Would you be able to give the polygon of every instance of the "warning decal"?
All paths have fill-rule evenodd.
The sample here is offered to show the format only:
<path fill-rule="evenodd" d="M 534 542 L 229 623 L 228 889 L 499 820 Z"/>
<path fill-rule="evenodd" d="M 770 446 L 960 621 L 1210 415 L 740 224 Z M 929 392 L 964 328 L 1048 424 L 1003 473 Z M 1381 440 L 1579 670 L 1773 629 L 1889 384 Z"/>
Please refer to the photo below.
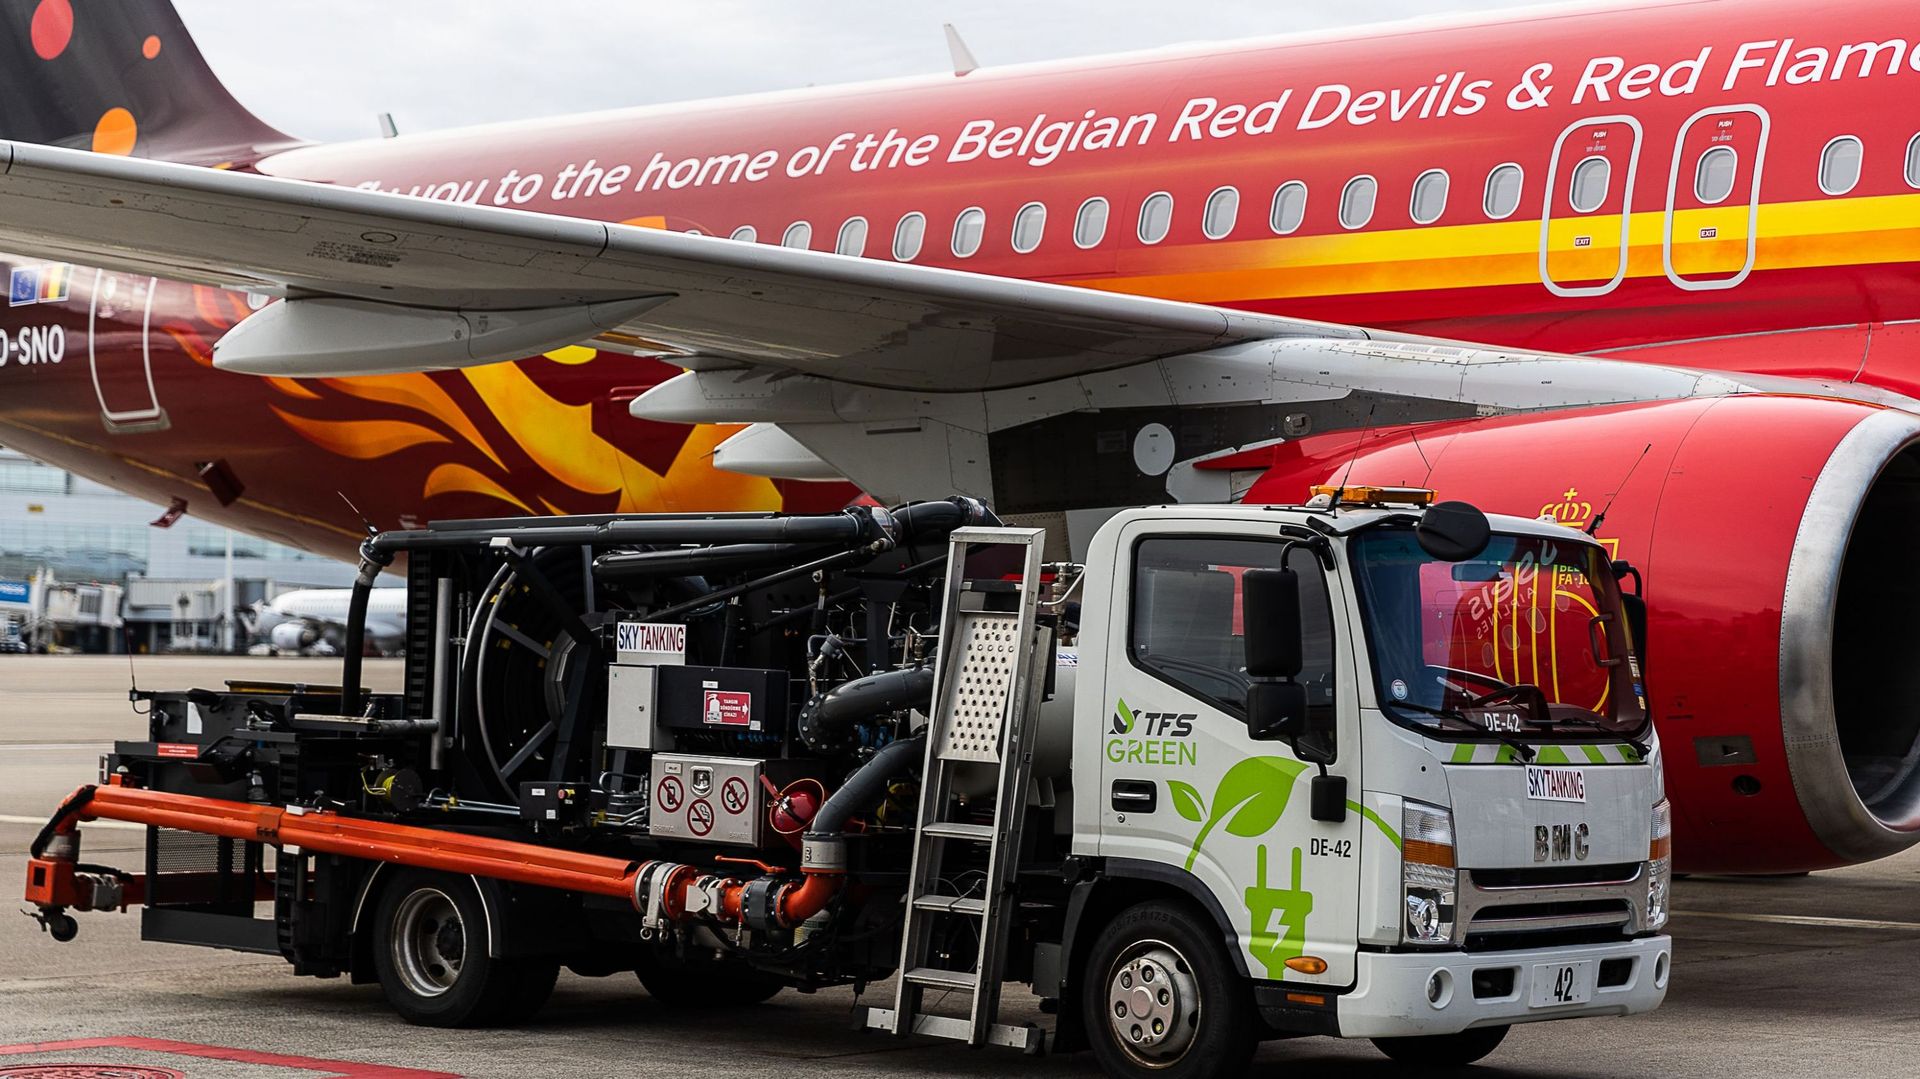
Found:
<path fill-rule="evenodd" d="M 659 807 L 669 813 L 676 812 L 684 802 L 684 792 L 680 778 L 669 775 L 662 778 L 656 793 L 656 802 Z"/>
<path fill-rule="evenodd" d="M 689 806 L 687 814 L 688 827 L 694 836 L 705 837 L 712 832 L 715 821 L 715 814 L 711 803 L 704 799 L 698 799 Z"/>
<path fill-rule="evenodd" d="M 751 725 L 751 693 L 742 691 L 730 691 L 710 689 L 705 691 L 702 714 L 704 722 L 709 725 L 739 726 L 744 727 Z"/>
<path fill-rule="evenodd" d="M 739 815 L 748 808 L 748 787 L 744 780 L 737 776 L 728 778 L 722 787 L 721 800 L 723 807 L 729 815 Z"/>

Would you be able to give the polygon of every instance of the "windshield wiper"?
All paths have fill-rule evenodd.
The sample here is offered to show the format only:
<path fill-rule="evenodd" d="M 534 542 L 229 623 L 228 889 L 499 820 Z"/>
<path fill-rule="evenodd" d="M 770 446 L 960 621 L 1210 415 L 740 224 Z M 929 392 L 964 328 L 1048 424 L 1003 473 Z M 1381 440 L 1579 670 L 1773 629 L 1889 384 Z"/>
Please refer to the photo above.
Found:
<path fill-rule="evenodd" d="M 1428 706 L 1414 702 L 1398 700 L 1391 702 L 1393 707 L 1404 708 L 1452 722 L 1462 729 L 1490 736 L 1512 749 L 1521 760 L 1530 764 L 1536 755 L 1534 749 L 1529 745 L 1474 721 L 1458 710 Z"/>
<path fill-rule="evenodd" d="M 1621 734 L 1599 719 L 1585 716 L 1571 716 L 1549 720 L 1548 726 L 1559 726 L 1577 724 L 1619 739 L 1633 748 L 1644 762 L 1649 756 L 1651 749 L 1650 744 L 1628 735 Z"/>

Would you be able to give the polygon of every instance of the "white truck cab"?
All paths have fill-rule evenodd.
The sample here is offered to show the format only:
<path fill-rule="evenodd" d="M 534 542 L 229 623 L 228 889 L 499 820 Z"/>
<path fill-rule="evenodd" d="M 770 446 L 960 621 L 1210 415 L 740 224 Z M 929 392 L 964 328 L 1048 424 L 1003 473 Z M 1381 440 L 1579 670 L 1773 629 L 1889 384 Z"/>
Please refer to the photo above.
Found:
<path fill-rule="evenodd" d="M 1097 533 L 1088 555 L 1075 684 L 1073 850 L 1113 874 L 1177 883 L 1220 924 L 1236 974 L 1252 980 L 1265 1022 L 1281 1029 L 1374 1038 L 1390 1055 L 1461 1064 L 1488 1053 L 1514 1023 L 1643 1012 L 1660 1005 L 1668 984 L 1669 821 L 1657 748 L 1612 562 L 1597 541 L 1554 523 L 1495 516 L 1407 489 L 1325 492 L 1308 506 L 1180 506 L 1122 511 Z M 1087 1033 L 1110 1067 L 1184 1072 L 1213 1049 L 1188 1021 L 1207 985 L 1170 936 L 1092 957 L 1082 991 L 1106 1002 L 1105 1029 Z"/>

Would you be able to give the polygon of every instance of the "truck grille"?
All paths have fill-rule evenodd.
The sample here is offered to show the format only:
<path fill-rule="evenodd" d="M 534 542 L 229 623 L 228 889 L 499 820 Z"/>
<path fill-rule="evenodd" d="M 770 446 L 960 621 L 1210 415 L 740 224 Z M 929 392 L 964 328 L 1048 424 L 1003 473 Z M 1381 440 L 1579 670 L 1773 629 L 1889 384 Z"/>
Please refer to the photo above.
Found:
<path fill-rule="evenodd" d="M 1643 864 L 1627 863 L 1572 867 L 1471 870 L 1463 873 L 1458 898 L 1457 924 L 1463 945 L 1470 951 L 1509 950 L 1557 945 L 1616 941 L 1645 931 L 1646 888 Z"/>

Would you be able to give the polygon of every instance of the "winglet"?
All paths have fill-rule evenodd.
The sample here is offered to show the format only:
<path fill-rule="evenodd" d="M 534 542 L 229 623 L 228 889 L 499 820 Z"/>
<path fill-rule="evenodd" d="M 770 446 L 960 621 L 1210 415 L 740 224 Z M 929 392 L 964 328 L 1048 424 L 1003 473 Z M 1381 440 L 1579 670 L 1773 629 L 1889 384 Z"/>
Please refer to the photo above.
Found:
<path fill-rule="evenodd" d="M 946 22 L 943 26 L 953 65 L 955 76 L 964 76 L 979 68 L 979 64 L 954 26 Z"/>

